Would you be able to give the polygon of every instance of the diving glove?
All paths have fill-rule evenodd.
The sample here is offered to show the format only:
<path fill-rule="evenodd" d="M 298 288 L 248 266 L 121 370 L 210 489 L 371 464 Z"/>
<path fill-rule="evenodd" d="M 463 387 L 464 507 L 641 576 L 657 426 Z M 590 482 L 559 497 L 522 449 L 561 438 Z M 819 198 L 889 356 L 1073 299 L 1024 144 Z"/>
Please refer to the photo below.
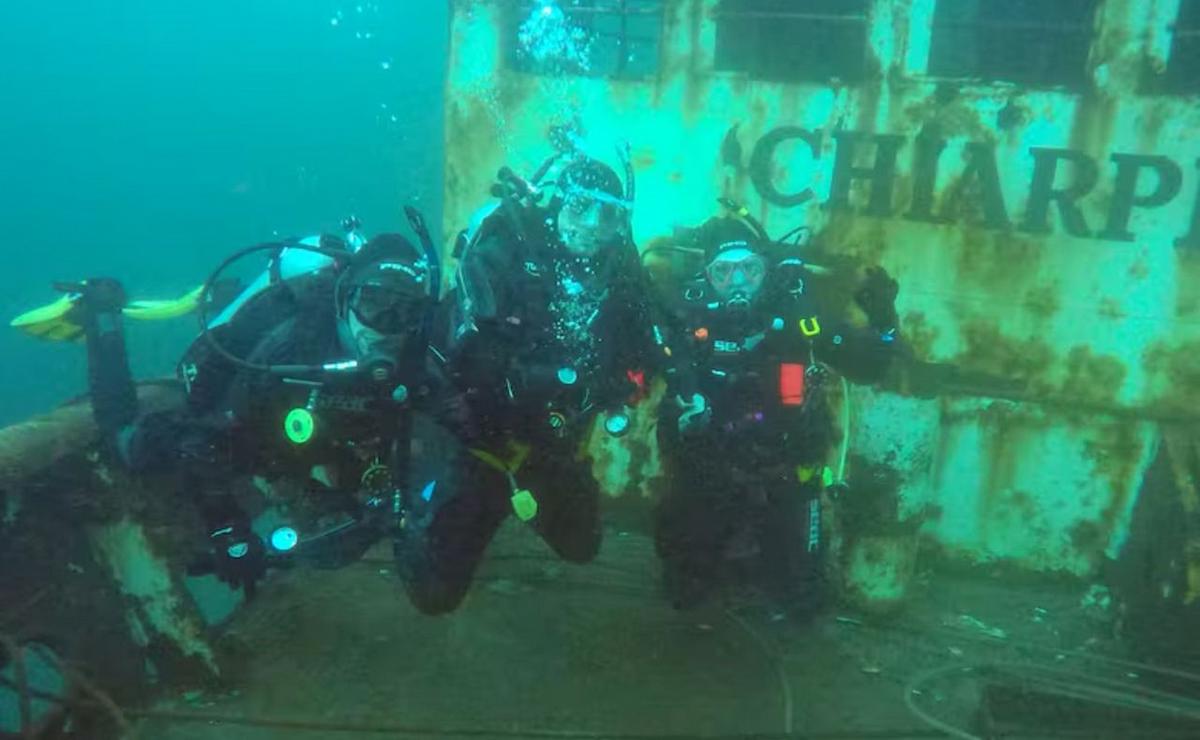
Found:
<path fill-rule="evenodd" d="M 265 573 L 267 565 L 266 549 L 261 539 L 243 523 L 219 527 L 209 534 L 213 550 L 188 568 L 191 575 L 213 574 L 234 589 L 241 588 L 247 600 L 253 597 L 258 583 Z"/>
<path fill-rule="evenodd" d="M 895 303 L 899 288 L 898 283 L 881 267 L 876 266 L 868 269 L 863 282 L 854 297 L 857 304 L 865 313 L 871 326 L 883 332 L 894 330 L 898 323 L 898 318 Z"/>
<path fill-rule="evenodd" d="M 682 411 L 678 419 L 678 427 L 680 434 L 685 436 L 697 433 L 706 428 L 711 418 L 711 409 L 708 405 L 706 398 L 701 394 L 697 393 L 692 395 L 691 400 L 684 400 L 682 396 L 676 396 L 676 404 Z"/>

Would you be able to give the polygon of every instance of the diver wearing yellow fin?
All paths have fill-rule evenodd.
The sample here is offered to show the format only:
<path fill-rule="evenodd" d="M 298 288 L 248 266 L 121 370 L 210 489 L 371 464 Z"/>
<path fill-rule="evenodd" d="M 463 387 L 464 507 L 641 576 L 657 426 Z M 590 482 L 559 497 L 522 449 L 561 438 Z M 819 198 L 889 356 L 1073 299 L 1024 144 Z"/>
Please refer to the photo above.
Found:
<path fill-rule="evenodd" d="M 110 458 L 132 471 L 178 474 L 186 481 L 184 505 L 195 505 L 209 530 L 205 549 L 187 568 L 192 575 L 212 574 L 250 596 L 267 569 L 301 562 L 316 567 L 336 567 L 352 562 L 374 543 L 390 537 L 398 573 L 417 609 L 438 614 L 457 606 L 461 593 L 445 594 L 440 561 L 433 562 L 425 524 L 456 492 L 466 451 L 456 441 L 454 391 L 442 369 L 444 355 L 430 340 L 449 322 L 439 318 L 441 262 L 423 218 L 413 208 L 404 209 L 420 247 L 401 234 L 383 233 L 361 243 L 331 235 L 252 246 L 234 253 L 220 265 L 191 304 L 198 309 L 201 333 L 183 355 L 178 372 L 186 393 L 178 407 L 153 411 L 139 410 L 123 334 L 124 316 L 168 315 L 184 305 L 130 304 L 119 282 L 104 277 L 56 287 L 68 293 L 50 308 L 23 316 L 21 327 L 58 325 L 39 334 L 66 340 L 78 335 L 86 340 L 92 412 Z M 248 254 L 271 252 L 270 267 L 224 307 L 209 299 L 225 268 Z M 295 491 L 294 508 L 258 498 L 254 490 L 234 492 L 229 479 L 248 476 L 287 480 Z M 528 502 L 519 496 L 512 506 L 520 513 Z M 271 516 L 252 518 L 249 512 L 262 510 Z M 453 552 L 452 569 L 465 561 Z"/>
<path fill-rule="evenodd" d="M 52 341 L 78 341 L 84 338 L 85 332 L 79 309 L 79 302 L 88 287 L 87 281 L 78 284 L 56 283 L 54 287 L 64 293 L 52 303 L 28 311 L 13 319 L 9 325 L 31 336 Z M 153 321 L 177 318 L 191 313 L 196 310 L 205 287 L 200 286 L 177 298 L 165 300 L 131 300 L 120 310 L 122 315 L 133 319 Z"/>

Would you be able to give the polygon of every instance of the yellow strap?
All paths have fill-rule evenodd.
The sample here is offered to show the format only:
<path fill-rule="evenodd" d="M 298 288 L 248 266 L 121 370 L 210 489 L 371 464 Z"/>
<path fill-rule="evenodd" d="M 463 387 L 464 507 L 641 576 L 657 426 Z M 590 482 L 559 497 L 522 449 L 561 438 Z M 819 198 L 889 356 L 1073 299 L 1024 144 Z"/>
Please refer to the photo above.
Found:
<path fill-rule="evenodd" d="M 510 473 L 506 464 L 496 456 L 484 450 L 474 448 L 470 448 L 469 452 L 490 467 L 504 474 Z"/>
<path fill-rule="evenodd" d="M 509 472 L 515 473 L 521 468 L 531 452 L 531 445 L 513 439 L 509 439 L 507 445 L 511 455 L 509 462 Z"/>
<path fill-rule="evenodd" d="M 531 448 L 528 444 L 509 439 L 506 444 L 509 455 L 508 459 L 504 459 L 493 453 L 479 448 L 469 448 L 470 453 L 490 467 L 506 475 L 514 474 L 521 468 L 528 457 Z"/>
<path fill-rule="evenodd" d="M 512 492 L 510 503 L 515 514 L 522 522 L 528 522 L 536 516 L 538 509 L 537 500 L 530 490 L 517 487 L 514 475 L 520 468 L 529 455 L 531 448 L 528 444 L 509 439 L 506 445 L 510 458 L 506 461 L 495 454 L 486 450 L 475 448 L 469 448 L 470 453 L 490 467 L 498 471 L 508 479 Z"/>

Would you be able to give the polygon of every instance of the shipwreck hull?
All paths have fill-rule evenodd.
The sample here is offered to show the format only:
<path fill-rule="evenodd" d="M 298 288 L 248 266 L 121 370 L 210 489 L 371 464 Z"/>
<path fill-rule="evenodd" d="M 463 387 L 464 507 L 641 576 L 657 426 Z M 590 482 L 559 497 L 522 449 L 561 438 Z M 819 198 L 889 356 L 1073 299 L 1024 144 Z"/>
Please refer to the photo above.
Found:
<path fill-rule="evenodd" d="M 620 168 L 613 145 L 630 144 L 637 188 L 633 235 L 641 247 L 670 244 L 677 228 L 697 225 L 716 212 L 720 196 L 740 202 L 776 236 L 805 223 L 814 235 L 806 257 L 835 264 L 881 265 L 900 281 L 900 325 L 915 359 L 887 388 L 852 390 L 853 447 L 865 469 L 883 465 L 896 473 L 897 515 L 918 525 L 923 541 L 968 562 L 1093 577 L 1127 542 L 1136 501 L 1162 442 L 1161 423 L 1200 423 L 1196 363 L 1200 305 L 1195 126 L 1200 112 L 1172 53 L 1182 3 L 1074 3 L 1041 34 L 1032 18 L 1019 38 L 965 7 L 928 0 L 852 0 L 839 4 L 798 2 L 789 10 L 751 0 L 641 0 L 634 2 L 535 3 L 518 0 L 453 0 L 446 85 L 444 229 L 450 255 L 454 237 L 484 203 L 500 166 L 531 174 L 553 150 L 550 131 L 572 130 L 590 153 Z M 658 468 L 653 436 L 631 434 L 621 443 L 597 439 L 598 470 L 611 496 L 653 496 Z M 987 63 L 969 54 L 973 40 L 995 32 L 1031 46 Z M 1044 75 L 1019 64 L 1049 43 L 1058 60 Z M 819 60 L 803 50 L 831 39 L 851 50 Z"/>
<path fill-rule="evenodd" d="M 207 626 L 184 582 L 184 544 L 196 523 L 188 518 L 176 492 L 163 481 L 134 479 L 122 470 L 106 464 L 98 446 L 90 405 L 84 401 L 0 430 L 0 492 L 3 513 L 0 530 L 0 632 L 15 643 L 33 641 L 47 645 L 68 664 L 81 668 L 120 703 L 133 704 L 147 697 L 159 683 L 184 686 L 212 683 L 220 675 Z M 180 402 L 180 391 L 170 387 L 149 384 L 139 389 L 141 407 L 150 410 Z"/>

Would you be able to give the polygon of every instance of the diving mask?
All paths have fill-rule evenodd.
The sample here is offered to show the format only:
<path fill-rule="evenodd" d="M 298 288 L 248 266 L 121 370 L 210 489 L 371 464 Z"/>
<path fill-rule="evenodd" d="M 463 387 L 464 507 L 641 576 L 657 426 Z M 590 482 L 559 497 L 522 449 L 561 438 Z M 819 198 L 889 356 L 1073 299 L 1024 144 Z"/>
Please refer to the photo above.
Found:
<path fill-rule="evenodd" d="M 706 278 L 716 293 L 722 300 L 732 303 L 747 303 L 755 297 L 761 288 L 766 277 L 767 265 L 766 258 L 744 246 L 722 245 L 722 250 L 709 264 L 705 270 Z"/>
<path fill-rule="evenodd" d="M 577 256 L 592 256 L 602 247 L 619 239 L 625 234 L 629 208 L 626 202 L 604 191 L 576 188 L 572 188 L 565 196 L 558 218 L 558 230 L 563 243 L 570 252 Z"/>
<path fill-rule="evenodd" d="M 375 265 L 370 274 L 347 288 L 345 301 L 348 311 L 364 326 L 384 335 L 395 335 L 411 332 L 419 323 L 429 301 L 427 283 L 428 274 L 422 263 L 410 264 L 404 262 L 386 261 Z"/>

